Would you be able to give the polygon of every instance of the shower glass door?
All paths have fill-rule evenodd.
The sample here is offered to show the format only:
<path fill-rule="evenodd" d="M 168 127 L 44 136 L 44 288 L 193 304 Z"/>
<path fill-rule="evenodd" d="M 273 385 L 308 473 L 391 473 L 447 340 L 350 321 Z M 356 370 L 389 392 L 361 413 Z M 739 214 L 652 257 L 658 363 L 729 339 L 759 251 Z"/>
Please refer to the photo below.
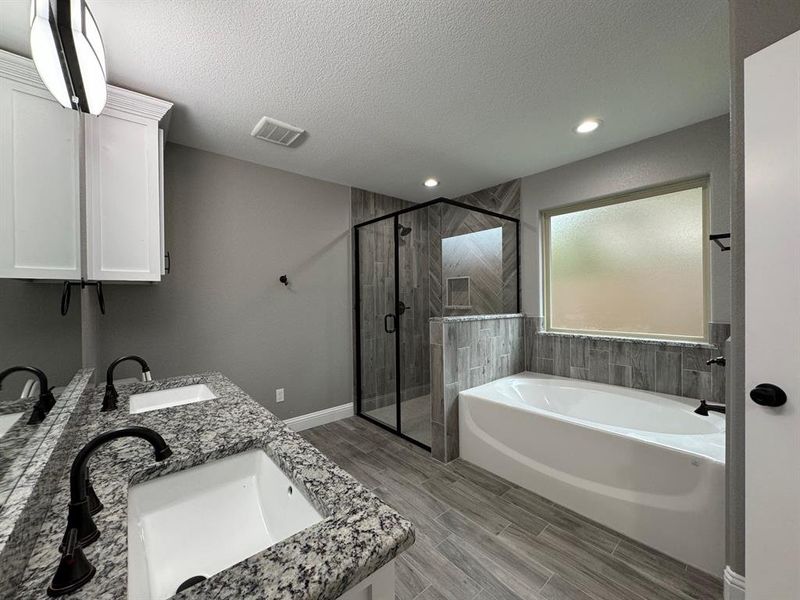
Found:
<path fill-rule="evenodd" d="M 441 350 L 441 340 L 431 345 L 430 318 L 519 312 L 519 220 L 487 209 L 447 199 L 439 199 L 427 203 L 403 207 L 392 213 L 354 225 L 356 336 L 356 384 L 357 414 L 428 450 L 444 440 L 441 434 L 434 442 L 432 434 L 436 422 L 441 426 L 436 430 L 442 434 L 442 419 L 452 419 L 457 412 L 445 408 L 442 396 L 443 367 L 441 354 L 432 362 L 432 353 Z"/>
<path fill-rule="evenodd" d="M 358 332 L 357 357 L 359 374 L 358 379 L 358 413 L 398 432 L 399 410 L 397 399 L 398 381 L 398 347 L 399 343 L 397 305 L 397 216 L 358 226 L 355 230 L 356 268 L 356 288 L 358 312 Z"/>
<path fill-rule="evenodd" d="M 398 215 L 398 289 L 399 367 L 400 431 L 403 436 L 427 447 L 431 445 L 430 354 L 429 325 L 429 256 L 428 207 L 419 209 Z"/>

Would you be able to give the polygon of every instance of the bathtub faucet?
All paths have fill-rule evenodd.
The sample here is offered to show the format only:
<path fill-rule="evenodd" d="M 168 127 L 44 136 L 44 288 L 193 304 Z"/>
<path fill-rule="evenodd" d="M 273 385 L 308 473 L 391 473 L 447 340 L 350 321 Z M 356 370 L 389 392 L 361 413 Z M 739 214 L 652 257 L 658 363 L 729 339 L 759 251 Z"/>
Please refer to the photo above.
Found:
<path fill-rule="evenodd" d="M 718 365 L 723 367 L 726 366 L 726 360 L 724 356 L 717 356 L 706 361 L 706 365 L 710 366 L 711 365 Z"/>
<path fill-rule="evenodd" d="M 694 412 L 697 414 L 704 416 L 708 416 L 709 411 L 717 412 L 725 414 L 726 412 L 726 404 L 715 404 L 717 403 L 708 404 L 705 400 L 701 400 L 701 404 Z"/>

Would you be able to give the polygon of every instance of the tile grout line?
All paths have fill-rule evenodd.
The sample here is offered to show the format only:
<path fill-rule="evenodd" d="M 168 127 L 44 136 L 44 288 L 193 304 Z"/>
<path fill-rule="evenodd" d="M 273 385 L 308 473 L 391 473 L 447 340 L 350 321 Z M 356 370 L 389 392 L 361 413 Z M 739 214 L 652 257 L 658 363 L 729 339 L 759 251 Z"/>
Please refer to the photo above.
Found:
<path fill-rule="evenodd" d="M 502 528 L 498 533 L 494 534 L 492 534 L 496 537 L 498 537 L 508 529 L 508 528 L 513 524 L 510 522 Z M 466 517 L 464 518 L 469 518 L 465 516 L 467 515 L 463 515 Z"/>
<path fill-rule="evenodd" d="M 552 570 L 551 574 L 544 583 L 539 589 L 538 591 L 542 591 L 556 574 L 556 572 Z"/>
<path fill-rule="evenodd" d="M 427 586 L 411 599 L 411 600 L 415 600 L 418 598 L 430 588 L 433 586 L 429 583 Z M 396 594 L 394 598 L 397 598 Z"/>
<path fill-rule="evenodd" d="M 513 577 L 516 577 L 504 565 L 494 558 L 486 554 L 478 547 L 475 551 L 480 558 L 485 562 L 495 566 L 498 569 Z M 441 545 L 452 537 L 455 540 L 450 540 L 451 543 L 460 542 L 462 546 L 469 546 L 469 544 L 455 532 L 451 532 L 448 537 L 438 543 L 435 547 L 438 550 Z M 545 566 L 535 562 L 550 572 L 550 574 L 544 584 L 537 589 L 522 580 L 521 584 L 532 591 L 540 591 L 550 580 L 556 573 L 556 572 Z M 496 597 L 490 587 L 483 586 L 475 597 L 484 591 L 488 592 L 492 599 Z M 468 577 L 472 578 L 466 571 L 462 570 L 460 566 L 452 561 L 448 556 L 443 557 Z M 503 581 L 498 579 L 501 585 L 510 591 L 510 587 L 506 585 Z"/>

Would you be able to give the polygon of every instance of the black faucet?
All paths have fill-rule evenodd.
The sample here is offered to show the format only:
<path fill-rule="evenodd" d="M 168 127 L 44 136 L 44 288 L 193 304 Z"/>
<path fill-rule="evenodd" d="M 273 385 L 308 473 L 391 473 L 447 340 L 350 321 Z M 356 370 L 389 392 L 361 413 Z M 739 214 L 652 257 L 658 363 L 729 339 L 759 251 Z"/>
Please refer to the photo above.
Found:
<path fill-rule="evenodd" d="M 41 423 L 56 403 L 52 393 L 52 388 L 49 387 L 47 377 L 43 371 L 35 367 L 29 366 L 15 366 L 4 370 L 0 375 L 0 389 L 2 389 L 2 382 L 9 374 L 22 371 L 34 374 L 39 379 L 40 394 L 27 424 L 34 424 Z"/>
<path fill-rule="evenodd" d="M 710 359 L 706 361 L 706 365 L 711 366 L 709 365 L 715 364 L 724 367 L 726 364 L 726 360 L 724 356 L 719 356 Z"/>
<path fill-rule="evenodd" d="M 706 400 L 701 400 L 701 404 L 694 412 L 697 414 L 704 416 L 708 416 L 709 411 L 718 412 L 724 414 L 726 413 L 726 404 L 718 404 L 714 403 L 710 404 L 705 401 Z"/>
<path fill-rule="evenodd" d="M 113 383 L 113 373 L 116 366 L 125 361 L 131 360 L 140 363 L 142 370 L 142 380 L 145 382 L 152 380 L 150 369 L 146 361 L 141 357 L 134 355 L 128 355 L 115 359 L 109 366 L 107 370 L 106 385 L 104 398 L 101 411 L 108 411 L 117 409 L 117 401 L 118 395 Z"/>
<path fill-rule="evenodd" d="M 132 426 L 103 433 L 89 441 L 77 454 L 72 464 L 70 472 L 70 500 L 66 531 L 60 549 L 62 557 L 56 573 L 47 591 L 49 596 L 59 596 L 79 589 L 94 576 L 94 569 L 83 554 L 81 549 L 96 541 L 100 534 L 91 516 L 87 494 L 88 472 L 88 461 L 95 450 L 110 441 L 126 437 L 136 437 L 146 440 L 152 445 L 156 462 L 162 461 L 172 456 L 172 451 L 162 437 L 152 429 L 136 426 Z"/>

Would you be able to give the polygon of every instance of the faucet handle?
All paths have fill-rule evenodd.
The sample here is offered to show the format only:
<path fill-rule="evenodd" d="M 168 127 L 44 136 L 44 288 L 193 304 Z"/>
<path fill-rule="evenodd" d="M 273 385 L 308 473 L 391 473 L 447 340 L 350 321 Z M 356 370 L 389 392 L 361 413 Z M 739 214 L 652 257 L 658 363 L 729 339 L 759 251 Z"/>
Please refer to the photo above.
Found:
<path fill-rule="evenodd" d="M 75 527 L 68 531 L 65 544 L 61 548 L 61 558 L 55 574 L 47 590 L 48 597 L 56 597 L 74 592 L 90 581 L 96 573 L 96 569 L 86 557 L 78 540 L 78 531 Z"/>

